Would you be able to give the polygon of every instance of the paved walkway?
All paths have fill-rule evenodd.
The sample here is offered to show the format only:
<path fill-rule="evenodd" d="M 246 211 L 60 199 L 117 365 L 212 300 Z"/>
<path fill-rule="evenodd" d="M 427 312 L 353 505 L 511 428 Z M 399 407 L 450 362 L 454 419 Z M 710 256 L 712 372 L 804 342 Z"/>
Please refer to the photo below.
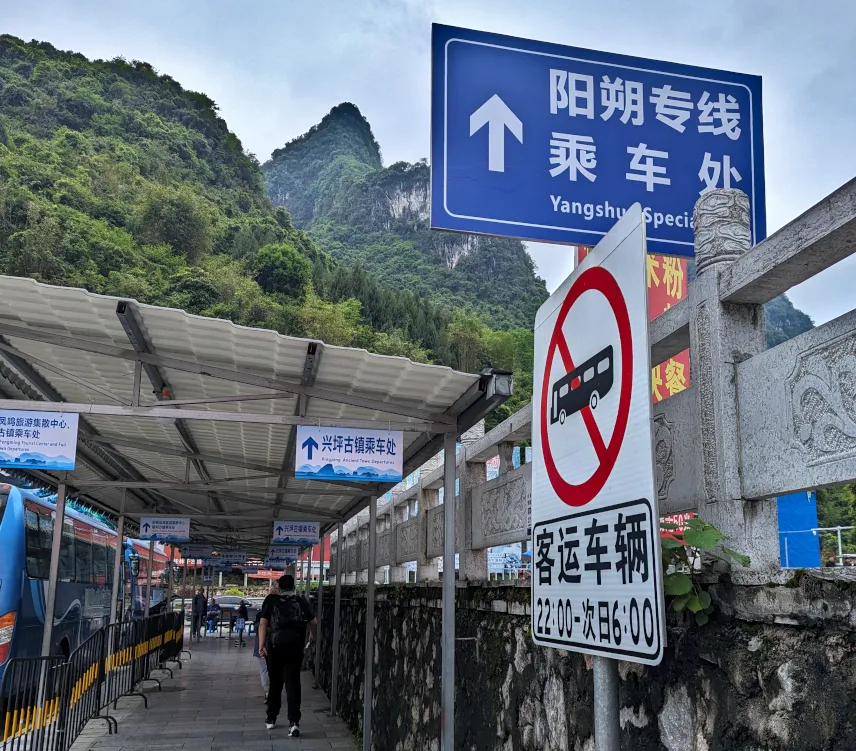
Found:
<path fill-rule="evenodd" d="M 183 670 L 173 669 L 174 679 L 163 672 L 162 691 L 158 692 L 155 684 L 146 683 L 149 708 L 145 709 L 139 696 L 121 700 L 114 714 L 119 723 L 119 734 L 108 735 L 105 722 L 91 721 L 74 745 L 71 751 L 166 751 L 171 748 L 192 751 L 286 751 L 290 749 L 357 749 L 356 743 L 341 719 L 328 717 L 329 701 L 321 691 L 312 689 L 312 676 L 304 671 L 301 730 L 301 738 L 287 738 L 284 695 L 281 722 L 272 732 L 264 728 L 264 702 L 256 660 L 252 656 L 252 647 L 237 648 L 226 639 L 209 637 L 200 642 L 193 641 L 191 659 L 185 657 Z"/>

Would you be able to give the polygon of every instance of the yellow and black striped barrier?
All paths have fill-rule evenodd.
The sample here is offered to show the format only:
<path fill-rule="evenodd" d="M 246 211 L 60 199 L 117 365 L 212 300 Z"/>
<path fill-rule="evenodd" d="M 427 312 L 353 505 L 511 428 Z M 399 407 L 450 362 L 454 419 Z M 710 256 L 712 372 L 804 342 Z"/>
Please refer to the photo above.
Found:
<path fill-rule="evenodd" d="M 135 689 L 145 680 L 156 680 L 149 676 L 153 670 L 164 669 L 167 661 L 177 662 L 183 647 L 184 615 L 183 611 L 162 614 L 139 620 L 112 624 L 96 631 L 67 657 L 31 658 L 13 658 L 7 663 L 0 686 L 0 751 L 67 751 L 88 721 L 95 718 L 107 721 L 111 734 L 119 725 L 112 716 L 100 714 L 103 709 L 124 696 L 140 695 L 147 705 L 147 698 Z"/>

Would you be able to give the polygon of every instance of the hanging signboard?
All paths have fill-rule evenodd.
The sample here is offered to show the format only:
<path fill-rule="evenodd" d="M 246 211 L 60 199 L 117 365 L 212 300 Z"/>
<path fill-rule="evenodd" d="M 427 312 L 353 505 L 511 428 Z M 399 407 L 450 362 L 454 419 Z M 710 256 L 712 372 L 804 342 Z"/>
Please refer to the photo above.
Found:
<path fill-rule="evenodd" d="M 299 479 L 322 480 L 346 480 L 362 482 L 398 482 L 402 481 L 403 461 L 403 432 L 331 427 L 297 426 L 295 477 Z"/>
<path fill-rule="evenodd" d="M 299 548 L 295 545 L 274 545 L 269 547 L 267 560 L 276 560 L 281 559 L 286 562 L 289 563 L 296 561 L 299 554 Z"/>
<path fill-rule="evenodd" d="M 0 467 L 6 468 L 73 471 L 75 467 L 78 427 L 78 413 L 67 414 L 51 412 L 27 411 L 2 411 L 0 415 Z"/>
<path fill-rule="evenodd" d="M 533 410 L 532 548 L 533 552 L 532 634 L 537 644 L 649 664 L 660 664 L 665 641 L 661 559 L 652 433 L 651 375 L 647 323 L 645 223 L 641 207 L 636 203 L 540 309 L 536 317 Z"/>
<path fill-rule="evenodd" d="M 320 526 L 318 522 L 277 521 L 273 523 L 273 533 L 271 542 L 279 544 L 280 543 L 295 545 L 316 545 L 319 541 Z"/>
<path fill-rule="evenodd" d="M 241 566 L 246 562 L 247 556 L 246 552 L 242 551 L 224 551 L 220 553 L 219 557 L 225 566 L 230 567 Z"/>
<path fill-rule="evenodd" d="M 228 567 L 221 556 L 213 556 L 204 559 L 202 563 L 203 568 L 209 568 L 215 570 L 224 570 Z"/>
<path fill-rule="evenodd" d="M 190 559 L 207 558 L 213 553 L 213 546 L 210 544 L 198 543 L 193 543 L 189 544 L 181 545 L 181 554 L 184 559 Z"/>
<path fill-rule="evenodd" d="M 163 542 L 187 542 L 190 538 L 190 519 L 184 517 L 162 516 L 143 516 L 140 520 L 140 535 L 139 539 Z"/>

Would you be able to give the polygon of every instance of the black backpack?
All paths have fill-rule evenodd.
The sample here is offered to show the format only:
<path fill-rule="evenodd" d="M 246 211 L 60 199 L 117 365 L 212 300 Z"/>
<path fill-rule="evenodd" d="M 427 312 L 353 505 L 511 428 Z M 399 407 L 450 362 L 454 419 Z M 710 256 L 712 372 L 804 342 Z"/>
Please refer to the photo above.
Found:
<path fill-rule="evenodd" d="M 270 644 L 275 649 L 294 642 L 296 640 L 302 641 L 303 635 L 300 630 L 305 627 L 306 621 L 301 603 L 296 595 L 289 596 L 278 596 L 273 605 L 271 613 L 270 634 Z"/>

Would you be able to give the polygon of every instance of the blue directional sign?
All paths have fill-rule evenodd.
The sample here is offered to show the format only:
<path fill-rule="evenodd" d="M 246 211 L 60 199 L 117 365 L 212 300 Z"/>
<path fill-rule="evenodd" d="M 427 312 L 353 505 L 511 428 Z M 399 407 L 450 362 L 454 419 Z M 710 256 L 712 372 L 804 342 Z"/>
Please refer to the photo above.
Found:
<path fill-rule="evenodd" d="M 763 239 L 766 231 L 760 77 L 567 47 L 434 24 L 432 46 L 431 228 L 571 244 L 594 245 L 632 204 L 639 201 L 645 212 L 649 252 L 693 256 L 692 210 L 700 194 L 715 188 L 740 188 L 750 197 L 753 243 Z"/>

